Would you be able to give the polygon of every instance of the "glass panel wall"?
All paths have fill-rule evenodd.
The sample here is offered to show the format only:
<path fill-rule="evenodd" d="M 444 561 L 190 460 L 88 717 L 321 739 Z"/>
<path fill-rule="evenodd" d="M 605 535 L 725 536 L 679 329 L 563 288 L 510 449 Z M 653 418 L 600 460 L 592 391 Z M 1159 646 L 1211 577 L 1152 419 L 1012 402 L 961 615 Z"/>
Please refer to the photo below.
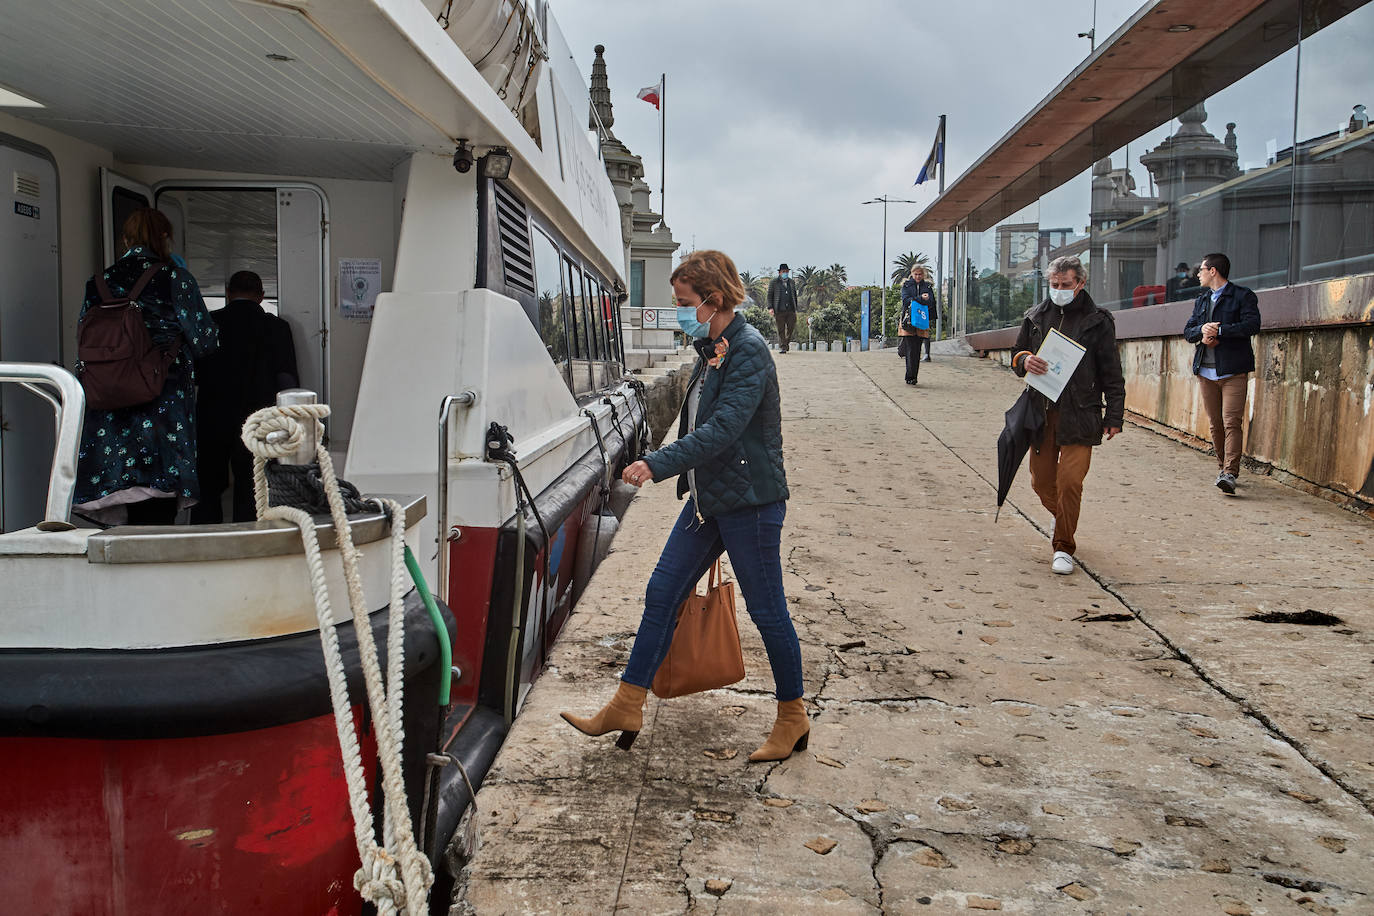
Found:
<path fill-rule="evenodd" d="M 952 245 L 950 273 L 958 316 L 966 332 L 1013 326 L 1027 304 L 1044 300 L 1044 268 L 1054 256 L 1077 254 L 1089 269 L 1089 291 L 1098 305 L 1119 310 L 1193 298 L 1197 293 L 1196 267 L 1207 252 L 1223 252 L 1231 258 L 1233 282 L 1260 290 L 1374 270 L 1374 131 L 1358 87 L 1374 86 L 1374 58 L 1363 52 L 1365 38 L 1374 27 L 1374 6 L 1343 0 L 1295 0 L 1270 3 L 1169 73 L 972 214 Z M 1066 178 L 1068 162 L 1093 166 Z"/>
<path fill-rule="evenodd" d="M 1296 240 L 1294 263 L 1297 283 L 1374 271 L 1374 133 L 1366 105 L 1374 106 L 1374 58 L 1368 52 L 1370 29 L 1374 27 L 1374 6 L 1368 5 L 1347 14 L 1348 2 L 1306 2 L 1304 12 L 1298 102 L 1295 204 L 1292 233 Z"/>

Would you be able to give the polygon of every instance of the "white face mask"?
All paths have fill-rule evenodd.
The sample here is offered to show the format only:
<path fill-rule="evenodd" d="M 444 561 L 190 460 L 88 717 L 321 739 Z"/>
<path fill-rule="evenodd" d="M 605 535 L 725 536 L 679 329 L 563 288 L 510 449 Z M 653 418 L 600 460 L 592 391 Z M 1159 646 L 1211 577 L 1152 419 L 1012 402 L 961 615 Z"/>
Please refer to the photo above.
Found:
<path fill-rule="evenodd" d="M 1055 289 L 1051 288 L 1049 292 L 1049 297 L 1054 304 L 1061 307 L 1066 306 L 1073 301 L 1077 293 L 1077 289 Z"/>

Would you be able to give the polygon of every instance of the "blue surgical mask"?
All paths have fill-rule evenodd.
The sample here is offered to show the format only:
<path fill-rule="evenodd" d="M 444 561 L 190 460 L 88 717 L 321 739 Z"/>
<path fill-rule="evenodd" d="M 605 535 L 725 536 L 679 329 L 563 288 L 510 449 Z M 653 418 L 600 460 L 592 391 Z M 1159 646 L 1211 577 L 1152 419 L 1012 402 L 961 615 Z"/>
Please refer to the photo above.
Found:
<path fill-rule="evenodd" d="M 781 271 L 778 276 L 782 279 L 786 279 L 790 276 L 788 271 Z"/>
<path fill-rule="evenodd" d="M 690 338 L 705 338 L 710 336 L 709 323 L 700 321 L 697 317 L 697 307 L 677 306 L 676 315 L 679 326 Z"/>

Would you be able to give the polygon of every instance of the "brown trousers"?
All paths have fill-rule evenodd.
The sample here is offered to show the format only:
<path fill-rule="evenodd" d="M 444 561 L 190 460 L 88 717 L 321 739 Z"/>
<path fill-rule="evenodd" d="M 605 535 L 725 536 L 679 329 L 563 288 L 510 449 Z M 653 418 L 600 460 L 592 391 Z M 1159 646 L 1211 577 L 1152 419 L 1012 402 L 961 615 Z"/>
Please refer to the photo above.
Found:
<path fill-rule="evenodd" d="M 1029 459 L 1032 487 L 1046 509 L 1054 515 L 1055 521 L 1052 544 L 1053 550 L 1074 554 L 1076 549 L 1075 535 L 1080 513 L 1083 484 L 1091 462 L 1092 446 L 1083 445 L 1055 446 L 1055 438 L 1059 414 L 1058 409 L 1052 408 L 1047 411 L 1043 437 L 1039 449 L 1032 449 Z"/>
<path fill-rule="evenodd" d="M 775 315 L 781 352 L 788 352 L 795 329 L 797 317 L 796 311 L 776 311 Z"/>
<path fill-rule="evenodd" d="M 1198 376 L 1201 394 L 1209 421 L 1219 470 L 1234 476 L 1239 474 L 1243 445 L 1243 419 L 1247 394 L 1248 374 L 1242 373 L 1217 381 Z"/>

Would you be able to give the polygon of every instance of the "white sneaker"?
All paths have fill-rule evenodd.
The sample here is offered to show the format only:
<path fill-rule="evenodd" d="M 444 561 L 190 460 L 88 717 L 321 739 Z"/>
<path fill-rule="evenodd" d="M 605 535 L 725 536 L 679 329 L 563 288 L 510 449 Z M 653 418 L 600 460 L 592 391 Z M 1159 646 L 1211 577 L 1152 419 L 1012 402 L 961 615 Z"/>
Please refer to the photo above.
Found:
<path fill-rule="evenodd" d="M 1068 575 L 1072 573 L 1074 569 L 1074 564 L 1073 557 L 1066 552 L 1060 551 L 1055 551 L 1053 555 L 1051 567 L 1053 573 L 1060 575 Z"/>

